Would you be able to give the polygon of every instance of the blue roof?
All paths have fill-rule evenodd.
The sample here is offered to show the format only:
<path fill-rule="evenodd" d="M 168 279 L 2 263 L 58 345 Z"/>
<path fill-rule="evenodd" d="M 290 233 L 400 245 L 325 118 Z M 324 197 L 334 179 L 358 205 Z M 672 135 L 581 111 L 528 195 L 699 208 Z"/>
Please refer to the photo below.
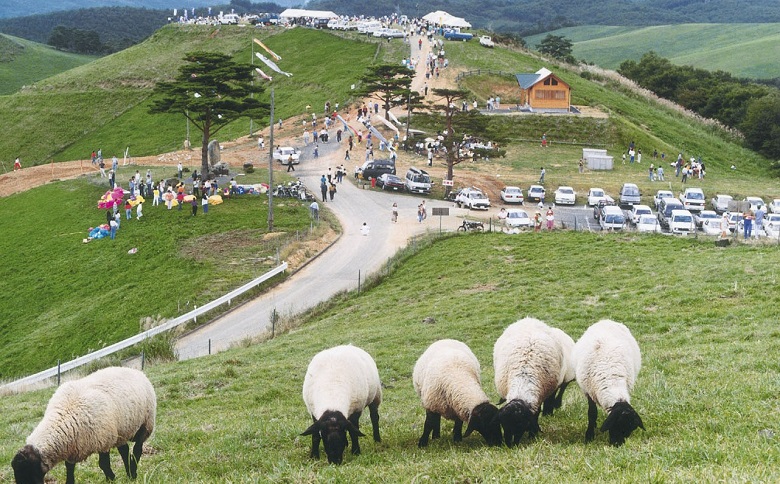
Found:
<path fill-rule="evenodd" d="M 542 76 L 537 73 L 532 74 L 516 74 L 516 78 L 520 87 L 523 89 L 528 89 L 538 82 Z"/>

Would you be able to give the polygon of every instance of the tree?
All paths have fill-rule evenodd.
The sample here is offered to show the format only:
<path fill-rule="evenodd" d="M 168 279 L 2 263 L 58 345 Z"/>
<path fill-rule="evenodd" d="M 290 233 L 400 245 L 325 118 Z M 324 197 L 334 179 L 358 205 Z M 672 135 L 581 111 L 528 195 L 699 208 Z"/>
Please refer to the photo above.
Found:
<path fill-rule="evenodd" d="M 457 105 L 459 101 L 464 101 L 468 95 L 468 91 L 457 89 L 433 89 L 433 95 L 439 98 L 440 104 L 434 104 L 432 108 L 444 113 L 446 129 L 439 134 L 443 137 L 442 145 L 446 150 L 447 169 L 446 180 L 453 180 L 454 172 L 454 166 L 465 160 L 463 146 L 468 133 L 485 133 L 487 124 L 487 117 L 480 114 L 475 110 L 464 112 Z M 446 186 L 444 196 L 448 196 L 451 190 L 451 186 Z"/>
<path fill-rule="evenodd" d="M 368 72 L 361 77 L 362 86 L 358 91 L 358 95 L 375 99 L 381 101 L 385 114 L 387 120 L 390 108 L 407 103 L 409 98 L 413 74 L 413 71 L 401 65 L 385 64 L 369 67 Z"/>
<path fill-rule="evenodd" d="M 750 148 L 771 159 L 780 160 L 780 94 L 774 93 L 749 102 L 746 115 L 740 127 L 745 137 L 745 142 Z"/>
<path fill-rule="evenodd" d="M 153 114 L 179 112 L 192 122 L 195 127 L 202 132 L 202 172 L 205 176 L 209 171 L 208 156 L 209 140 L 228 124 L 242 117 L 257 119 L 267 116 L 268 104 L 249 96 L 264 92 L 261 83 L 252 83 L 254 70 L 250 64 L 238 64 L 225 54 L 210 52 L 193 52 L 185 55 L 186 64 L 181 67 L 178 74 L 173 82 L 160 82 L 153 91 L 160 97 L 153 102 L 149 112 Z"/>
<path fill-rule="evenodd" d="M 540 53 L 548 55 L 568 63 L 574 63 L 575 59 L 572 55 L 572 49 L 573 45 L 571 41 L 565 37 L 549 34 L 536 46 Z"/>

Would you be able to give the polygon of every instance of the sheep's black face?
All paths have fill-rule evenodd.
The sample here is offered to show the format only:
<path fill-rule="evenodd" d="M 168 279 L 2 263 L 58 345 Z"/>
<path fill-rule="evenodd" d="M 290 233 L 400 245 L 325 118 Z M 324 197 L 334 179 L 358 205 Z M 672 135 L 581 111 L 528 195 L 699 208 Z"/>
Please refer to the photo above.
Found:
<path fill-rule="evenodd" d="M 45 471 L 43 468 L 41 456 L 37 450 L 32 445 L 27 445 L 20 450 L 12 460 L 12 467 L 14 471 L 15 480 L 17 484 L 44 484 Z"/>
<path fill-rule="evenodd" d="M 501 425 L 499 417 L 499 411 L 497 407 L 489 403 L 484 402 L 473 409 L 466 433 L 466 437 L 470 434 L 472 430 L 476 430 L 485 438 L 486 442 L 489 446 L 500 446 L 502 443 L 502 438 Z"/>
<path fill-rule="evenodd" d="M 615 404 L 600 430 L 603 432 L 608 430 L 611 445 L 621 446 L 637 427 L 645 431 L 641 418 L 629 403 L 621 401 Z"/>
<path fill-rule="evenodd" d="M 349 423 L 346 419 L 339 411 L 331 415 L 324 415 L 321 419 L 321 436 L 325 450 L 329 463 L 336 464 L 342 464 L 344 452 L 347 445 L 347 427 Z"/>
<path fill-rule="evenodd" d="M 538 413 L 534 413 L 528 404 L 520 400 L 512 400 L 499 410 L 499 416 L 500 422 L 503 429 L 505 442 L 507 446 L 518 445 L 523 435 L 528 431 L 529 437 L 534 437 L 540 429 L 538 425 Z"/>

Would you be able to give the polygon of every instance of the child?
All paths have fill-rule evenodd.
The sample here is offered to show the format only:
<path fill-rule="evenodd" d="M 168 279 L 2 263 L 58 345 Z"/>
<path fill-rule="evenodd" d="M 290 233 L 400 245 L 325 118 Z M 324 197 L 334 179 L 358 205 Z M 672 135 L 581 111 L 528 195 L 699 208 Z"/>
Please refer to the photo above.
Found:
<path fill-rule="evenodd" d="M 124 207 L 126 212 L 126 219 L 129 220 L 132 218 L 132 206 L 129 200 L 129 198 L 127 202 L 126 202 Z"/>

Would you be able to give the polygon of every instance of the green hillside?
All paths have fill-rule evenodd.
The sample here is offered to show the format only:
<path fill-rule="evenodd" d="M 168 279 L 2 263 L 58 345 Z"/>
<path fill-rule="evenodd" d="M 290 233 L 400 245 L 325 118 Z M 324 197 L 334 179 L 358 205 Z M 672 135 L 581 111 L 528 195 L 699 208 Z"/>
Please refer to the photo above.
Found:
<path fill-rule="evenodd" d="M 564 36 L 574 42 L 573 53 L 575 57 L 607 68 L 616 69 L 623 60 L 629 59 L 638 61 L 643 54 L 651 50 L 678 65 L 688 65 L 713 71 L 722 70 L 743 78 L 767 79 L 780 77 L 780 65 L 776 61 L 777 47 L 780 43 L 780 23 L 764 24 L 691 24 L 636 27 L 579 26 L 555 30 L 551 34 Z M 535 46 L 545 37 L 547 33 L 525 38 L 530 46 Z"/>
<path fill-rule="evenodd" d="M 67 70 L 90 62 L 95 59 L 94 57 L 61 52 L 46 46 L 20 38 L 0 34 L 0 96 L 14 93 L 23 86 L 28 85 Z"/>

